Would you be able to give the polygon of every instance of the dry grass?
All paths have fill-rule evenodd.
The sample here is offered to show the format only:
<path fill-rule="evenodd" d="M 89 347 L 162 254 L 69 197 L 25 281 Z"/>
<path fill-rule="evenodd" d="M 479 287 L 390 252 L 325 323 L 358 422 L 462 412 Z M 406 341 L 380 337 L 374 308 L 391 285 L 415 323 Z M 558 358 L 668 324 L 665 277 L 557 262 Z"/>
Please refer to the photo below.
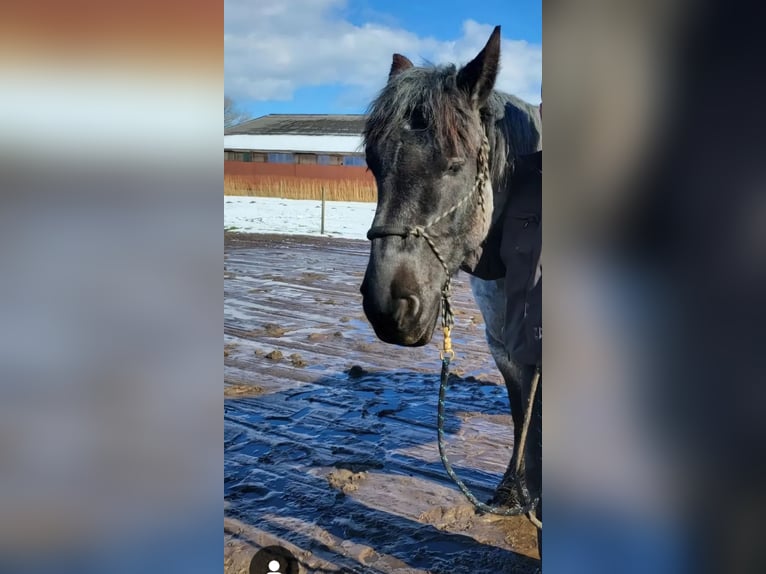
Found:
<path fill-rule="evenodd" d="M 250 178 L 224 175 L 224 194 L 238 196 L 278 197 L 288 199 L 308 199 L 319 200 L 322 196 L 322 188 L 325 192 L 325 200 L 333 201 L 376 202 L 377 198 L 375 183 L 356 180 L 333 180 L 290 177 L 263 176 L 255 178 Z"/>

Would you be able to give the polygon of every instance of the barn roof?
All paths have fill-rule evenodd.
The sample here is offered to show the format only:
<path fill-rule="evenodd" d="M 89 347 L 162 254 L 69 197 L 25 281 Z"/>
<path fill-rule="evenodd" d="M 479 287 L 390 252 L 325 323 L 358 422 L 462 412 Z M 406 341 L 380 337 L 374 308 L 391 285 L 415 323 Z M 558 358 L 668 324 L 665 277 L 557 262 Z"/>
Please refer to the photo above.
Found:
<path fill-rule="evenodd" d="M 270 114 L 249 121 L 229 129 L 225 130 L 225 135 L 289 135 L 312 136 L 361 136 L 364 126 L 365 116 L 361 114 L 333 115 L 320 114 Z"/>
<path fill-rule="evenodd" d="M 246 134 L 231 134 L 224 136 L 224 150 L 247 150 L 271 152 L 346 153 L 355 154 L 364 153 L 362 135 L 256 135 Z"/>

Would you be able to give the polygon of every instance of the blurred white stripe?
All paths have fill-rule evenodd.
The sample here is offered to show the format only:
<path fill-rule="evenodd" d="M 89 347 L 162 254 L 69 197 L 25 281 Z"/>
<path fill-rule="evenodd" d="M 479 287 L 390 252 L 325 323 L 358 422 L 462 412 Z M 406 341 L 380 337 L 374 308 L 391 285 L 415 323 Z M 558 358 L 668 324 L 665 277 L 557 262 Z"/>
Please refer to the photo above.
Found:
<path fill-rule="evenodd" d="M 220 83 L 201 84 L 199 78 L 184 79 L 175 74 L 164 77 L 107 72 L 98 70 L 29 69 L 6 71 L 0 96 L 0 152 L 4 158 L 32 158 L 47 164 L 68 163 L 77 158 L 89 161 L 122 163 L 134 160 L 147 161 L 161 165 L 178 161 L 188 162 L 188 155 L 209 150 L 220 145 L 209 137 L 212 130 L 222 131 L 222 114 L 210 114 L 211 110 L 220 108 L 223 90 Z"/>

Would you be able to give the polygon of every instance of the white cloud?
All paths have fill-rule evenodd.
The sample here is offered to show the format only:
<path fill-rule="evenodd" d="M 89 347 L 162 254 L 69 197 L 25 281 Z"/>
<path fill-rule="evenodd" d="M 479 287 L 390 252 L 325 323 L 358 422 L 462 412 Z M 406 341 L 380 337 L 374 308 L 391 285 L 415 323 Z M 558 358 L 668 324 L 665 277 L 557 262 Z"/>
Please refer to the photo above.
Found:
<path fill-rule="evenodd" d="M 279 3 L 241 0 L 225 0 L 225 92 L 237 101 L 260 100 L 290 100 L 299 87 L 338 84 L 347 89 L 340 99 L 345 102 L 361 103 L 369 101 L 386 80 L 392 52 L 406 54 L 416 64 L 424 60 L 436 63 L 454 62 L 459 64 L 467 62 L 479 52 L 489 37 L 493 27 L 469 20 L 463 23 L 461 36 L 452 42 L 420 37 L 401 28 L 369 23 L 358 27 L 343 19 L 341 12 L 346 0 L 285 0 Z M 501 48 L 501 69 L 496 88 L 518 95 L 532 102 L 538 102 L 542 72 L 542 48 L 525 42 L 504 39 Z"/>

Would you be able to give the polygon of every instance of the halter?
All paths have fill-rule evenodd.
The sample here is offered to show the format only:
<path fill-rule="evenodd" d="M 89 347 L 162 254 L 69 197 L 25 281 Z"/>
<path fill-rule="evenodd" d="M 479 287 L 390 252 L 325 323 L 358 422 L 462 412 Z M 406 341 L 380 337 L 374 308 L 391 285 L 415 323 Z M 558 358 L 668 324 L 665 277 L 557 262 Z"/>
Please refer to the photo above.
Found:
<path fill-rule="evenodd" d="M 450 332 L 454 322 L 454 316 L 451 310 L 450 298 L 451 294 L 451 272 L 444 258 L 435 244 L 434 237 L 432 230 L 437 224 L 463 207 L 478 192 L 478 202 L 486 217 L 485 191 L 490 180 L 489 159 L 489 144 L 487 136 L 483 132 L 482 141 L 477 156 L 477 174 L 472 189 L 467 193 L 456 203 L 446 211 L 429 221 L 425 225 L 407 226 L 379 225 L 371 227 L 367 233 L 367 239 L 372 240 L 391 236 L 423 238 L 445 271 L 446 278 L 441 291 L 443 305 L 442 310 L 442 325 L 445 339 L 442 354 L 442 359 L 446 355 L 455 356 L 451 346 Z"/>

